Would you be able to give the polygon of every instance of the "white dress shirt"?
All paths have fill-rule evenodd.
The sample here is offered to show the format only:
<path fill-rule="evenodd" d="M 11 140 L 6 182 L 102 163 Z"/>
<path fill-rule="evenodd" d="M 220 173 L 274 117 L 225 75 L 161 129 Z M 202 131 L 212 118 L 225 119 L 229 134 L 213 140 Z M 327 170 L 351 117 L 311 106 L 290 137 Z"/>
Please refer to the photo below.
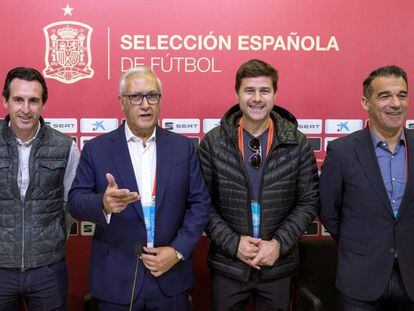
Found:
<path fill-rule="evenodd" d="M 156 128 L 151 135 L 146 141 L 145 145 L 143 144 L 143 140 L 132 133 L 126 122 L 125 123 L 125 132 L 130 156 L 134 171 L 135 178 L 137 182 L 138 187 L 141 198 L 141 202 L 151 202 L 152 198 L 155 177 L 156 169 Z"/>
<path fill-rule="evenodd" d="M 152 197 L 155 178 L 156 170 L 156 127 L 151 135 L 146 141 L 144 146 L 142 139 L 134 135 L 125 121 L 125 134 L 128 147 L 129 153 L 133 168 L 135 177 L 141 198 L 143 204 L 152 202 Z M 104 212 L 108 225 L 110 222 L 111 214 L 106 214 Z"/>

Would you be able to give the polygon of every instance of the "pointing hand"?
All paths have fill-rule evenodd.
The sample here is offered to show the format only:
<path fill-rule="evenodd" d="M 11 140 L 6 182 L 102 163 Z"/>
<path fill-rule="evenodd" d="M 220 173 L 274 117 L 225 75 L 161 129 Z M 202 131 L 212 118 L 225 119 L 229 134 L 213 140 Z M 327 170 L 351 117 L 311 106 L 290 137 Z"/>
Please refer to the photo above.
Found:
<path fill-rule="evenodd" d="M 103 199 L 104 210 L 106 214 L 119 213 L 123 211 L 127 206 L 129 204 L 140 199 L 140 197 L 137 192 L 132 192 L 127 189 L 119 189 L 115 180 L 112 174 L 106 173 L 106 178 L 108 182 L 108 185 L 105 191 Z"/>

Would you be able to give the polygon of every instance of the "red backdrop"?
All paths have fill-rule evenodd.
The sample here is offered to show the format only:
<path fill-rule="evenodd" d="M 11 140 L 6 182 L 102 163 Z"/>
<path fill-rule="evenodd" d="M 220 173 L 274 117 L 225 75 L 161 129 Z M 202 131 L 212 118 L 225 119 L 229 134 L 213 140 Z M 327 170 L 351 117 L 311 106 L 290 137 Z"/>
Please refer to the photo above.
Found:
<path fill-rule="evenodd" d="M 202 138 L 203 134 L 209 127 L 204 119 L 218 119 L 235 102 L 234 81 L 235 72 L 241 63 L 252 58 L 260 58 L 273 64 L 279 71 L 280 77 L 277 104 L 286 108 L 300 119 L 301 128 L 315 143 L 315 152 L 319 165 L 324 160 L 326 141 L 360 128 L 367 118 L 359 103 L 362 91 L 362 81 L 373 68 L 394 63 L 406 69 L 409 75 L 414 74 L 414 5 L 411 0 L 390 1 L 386 0 L 263 0 L 259 1 L 239 0 L 196 1 L 186 0 L 125 0 L 121 1 L 71 0 L 16 1 L 2 0 L 0 6 L 2 29 L 0 36 L 0 76 L 4 78 L 9 69 L 16 66 L 32 66 L 45 73 L 50 94 L 44 116 L 51 119 L 51 125 L 77 138 L 80 146 L 82 141 L 117 126 L 123 118 L 117 99 L 118 78 L 133 63 L 151 64 L 163 82 L 163 97 L 160 124 L 189 136 Z M 70 310 L 79 310 L 82 298 L 87 291 L 87 279 L 91 228 L 89 223 L 78 223 L 68 243 L 69 289 Z M 207 242 L 204 237 L 195 254 L 199 280 L 194 289 L 193 294 L 196 310 L 208 309 L 207 271 L 205 265 Z M 317 222 L 308 232 L 314 237 L 324 236 L 323 228 Z M 414 119 L 413 113 L 409 113 L 409 119 Z"/>

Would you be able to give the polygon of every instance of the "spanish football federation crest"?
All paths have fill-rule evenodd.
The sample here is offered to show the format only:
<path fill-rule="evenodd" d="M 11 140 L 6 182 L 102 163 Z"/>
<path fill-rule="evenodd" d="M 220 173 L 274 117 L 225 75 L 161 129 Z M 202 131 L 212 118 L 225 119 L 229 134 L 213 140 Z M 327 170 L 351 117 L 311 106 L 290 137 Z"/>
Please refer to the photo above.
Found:
<path fill-rule="evenodd" d="M 61 21 L 50 24 L 43 28 L 46 40 L 45 63 L 46 67 L 43 71 L 45 78 L 53 78 L 63 83 L 70 84 L 86 78 L 90 78 L 94 75 L 94 71 L 91 67 L 92 59 L 90 45 L 91 35 L 93 30 L 89 25 L 74 21 Z"/>

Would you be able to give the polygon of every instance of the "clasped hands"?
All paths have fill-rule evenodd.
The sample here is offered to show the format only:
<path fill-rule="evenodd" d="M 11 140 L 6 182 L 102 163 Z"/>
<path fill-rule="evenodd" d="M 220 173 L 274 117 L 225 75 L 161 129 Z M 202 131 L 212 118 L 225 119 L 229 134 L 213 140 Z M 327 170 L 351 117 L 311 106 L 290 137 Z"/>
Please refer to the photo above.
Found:
<path fill-rule="evenodd" d="M 260 270 L 261 266 L 272 266 L 276 262 L 279 257 L 280 253 L 280 247 L 279 242 L 274 239 L 267 241 L 263 240 L 259 238 L 255 238 L 248 236 L 241 236 L 239 244 L 237 253 L 237 257 L 242 261 L 256 269 Z"/>

